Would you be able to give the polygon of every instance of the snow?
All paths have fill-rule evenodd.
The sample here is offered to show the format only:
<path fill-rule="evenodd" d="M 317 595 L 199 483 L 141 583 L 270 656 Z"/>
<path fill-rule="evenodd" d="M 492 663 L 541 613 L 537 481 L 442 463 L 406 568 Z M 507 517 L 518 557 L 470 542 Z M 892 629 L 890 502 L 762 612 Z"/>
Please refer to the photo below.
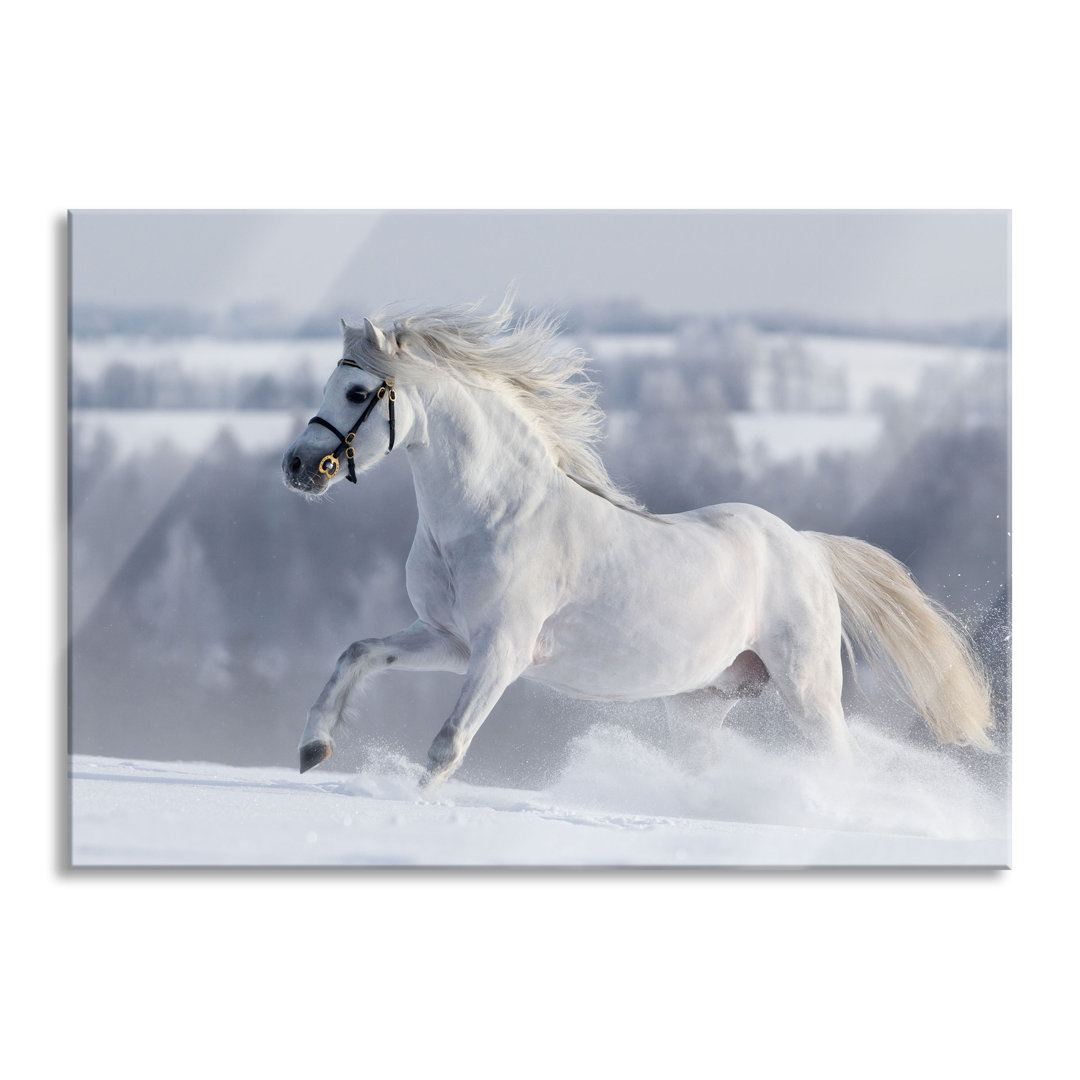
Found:
<path fill-rule="evenodd" d="M 597 334 L 565 335 L 567 345 L 572 348 L 580 348 L 590 357 L 598 362 L 615 363 L 625 359 L 647 358 L 666 359 L 677 359 L 678 335 L 670 333 L 597 333 Z"/>
<path fill-rule="evenodd" d="M 114 362 L 128 363 L 141 368 L 167 368 L 171 366 L 188 375 L 210 378 L 226 372 L 229 376 L 273 374 L 285 376 L 309 363 L 321 372 L 329 369 L 336 360 L 341 346 L 341 337 L 304 339 L 236 340 L 202 337 L 157 340 L 143 337 L 118 335 L 102 338 L 75 338 L 72 343 L 72 370 L 79 378 L 97 378 Z"/>
<path fill-rule="evenodd" d="M 971 347 L 809 334 L 799 337 L 802 348 L 826 368 L 838 367 L 844 370 L 848 384 L 852 408 L 860 411 L 868 409 L 875 390 L 888 389 L 904 397 L 910 397 L 918 388 L 927 371 L 933 368 L 947 369 L 955 376 L 969 376 L 979 371 L 989 362 L 1003 363 L 1004 357 L 1001 351 Z M 767 347 L 784 343 L 785 335 L 762 334 L 760 339 Z"/>
<path fill-rule="evenodd" d="M 473 785 L 453 778 L 434 794 L 418 788 L 419 767 L 390 752 L 376 752 L 360 774 L 315 770 L 302 776 L 290 768 L 154 762 L 76 755 L 71 759 L 72 865 L 179 866 L 730 866 L 761 867 L 838 866 L 1007 866 L 1010 857 L 1005 806 L 952 760 L 933 751 L 904 746 L 869 728 L 856 727 L 861 761 L 850 769 L 800 753 L 771 751 L 731 731 L 723 735 L 720 759 L 698 774 L 684 772 L 653 747 L 621 729 L 598 725 L 583 735 L 558 779 L 545 791 Z"/>
<path fill-rule="evenodd" d="M 120 460 L 156 452 L 163 444 L 193 457 L 203 456 L 226 431 L 246 453 L 258 453 L 285 447 L 307 418 L 294 410 L 234 410 L 220 409 L 190 410 L 78 408 L 71 411 L 73 447 L 89 451 L 99 434 L 107 434 Z M 760 412 L 728 414 L 741 453 L 748 461 L 761 448 L 772 461 L 788 461 L 800 458 L 811 464 L 819 451 L 865 451 L 873 446 L 881 431 L 880 417 L 870 413 L 833 414 Z M 614 412 L 607 417 L 612 431 L 637 414 Z"/>
<path fill-rule="evenodd" d="M 80 452 L 91 447 L 100 432 L 109 437 L 120 460 L 155 453 L 164 445 L 194 457 L 202 456 L 224 433 L 228 433 L 246 453 L 259 453 L 274 448 L 285 448 L 303 424 L 298 412 L 289 410 L 165 409 L 72 409 L 72 445 Z"/>
<path fill-rule="evenodd" d="M 796 412 L 739 412 L 730 414 L 729 418 L 744 465 L 752 465 L 755 454 L 760 448 L 771 462 L 787 462 L 802 459 L 809 467 L 820 452 L 866 452 L 875 445 L 882 431 L 881 417 L 872 413 L 845 413 L 839 414 Z"/>

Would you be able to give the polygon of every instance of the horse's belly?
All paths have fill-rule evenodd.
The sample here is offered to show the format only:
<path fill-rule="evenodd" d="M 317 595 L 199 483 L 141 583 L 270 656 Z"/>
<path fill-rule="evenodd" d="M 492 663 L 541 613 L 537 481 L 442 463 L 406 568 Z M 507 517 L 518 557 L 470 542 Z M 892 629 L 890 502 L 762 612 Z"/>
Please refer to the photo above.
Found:
<path fill-rule="evenodd" d="M 668 688 L 672 685 L 669 677 L 661 681 L 642 680 L 637 672 L 621 674 L 612 670 L 584 670 L 573 664 L 551 663 L 535 665 L 522 674 L 524 678 L 541 683 L 567 695 L 578 698 L 618 701 L 633 701 L 666 696 L 681 691 Z"/>
<path fill-rule="evenodd" d="M 734 658 L 751 644 L 754 634 L 749 620 L 739 615 L 723 617 L 716 610 L 698 613 L 684 609 L 680 618 L 636 620 L 626 612 L 618 622 L 577 613 L 550 620 L 539 637 L 534 663 L 524 675 L 575 696 L 620 700 L 635 700 L 672 695 L 712 685 Z"/>
<path fill-rule="evenodd" d="M 534 663 L 526 676 L 579 696 L 618 699 L 639 699 L 677 694 L 713 685 L 735 657 L 755 644 L 763 614 L 760 531 L 753 525 L 718 526 L 700 513 L 679 524 L 642 526 L 607 545 L 597 545 L 593 565 L 578 578 L 578 595 L 547 620 L 539 637 Z M 720 515 L 721 522 L 736 515 Z"/>

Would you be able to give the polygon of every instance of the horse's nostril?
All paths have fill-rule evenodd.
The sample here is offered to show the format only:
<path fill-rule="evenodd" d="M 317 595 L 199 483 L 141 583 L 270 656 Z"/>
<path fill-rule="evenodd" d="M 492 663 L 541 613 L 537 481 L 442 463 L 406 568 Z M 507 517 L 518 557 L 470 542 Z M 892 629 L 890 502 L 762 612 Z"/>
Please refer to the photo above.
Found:
<path fill-rule="evenodd" d="M 297 456 L 294 456 L 289 463 L 289 468 L 292 473 L 296 473 L 301 469 L 302 465 L 301 459 Z"/>

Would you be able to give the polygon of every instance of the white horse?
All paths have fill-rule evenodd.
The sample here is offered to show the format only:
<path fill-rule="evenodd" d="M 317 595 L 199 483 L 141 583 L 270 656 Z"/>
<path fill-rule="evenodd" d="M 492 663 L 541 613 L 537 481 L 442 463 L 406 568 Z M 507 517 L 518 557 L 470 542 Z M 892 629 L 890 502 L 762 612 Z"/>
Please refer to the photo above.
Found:
<path fill-rule="evenodd" d="M 491 317 L 467 311 L 434 311 L 403 318 L 386 327 L 345 325 L 343 357 L 326 385 L 320 414 L 287 450 L 281 463 L 287 486 L 312 496 L 322 495 L 348 471 L 350 481 L 397 446 L 409 457 L 420 518 L 406 566 L 406 585 L 418 620 L 390 637 L 356 641 L 347 648 L 309 714 L 299 747 L 301 773 L 330 757 L 345 701 L 353 688 L 386 669 L 452 671 L 465 676 L 460 698 L 430 747 L 425 783 L 441 783 L 459 766 L 476 732 L 509 684 L 524 676 L 578 697 L 614 700 L 664 698 L 673 733 L 689 751 L 707 724 L 719 725 L 733 705 L 772 682 L 795 721 L 811 739 L 845 758 L 851 754 L 842 707 L 842 646 L 860 645 L 875 668 L 891 676 L 940 740 L 994 750 L 987 733 L 993 726 L 988 685 L 956 623 L 919 590 L 902 564 L 862 540 L 794 530 L 776 516 L 748 504 L 724 504 L 672 515 L 651 515 L 613 484 L 594 449 L 603 417 L 579 353 L 559 353 L 554 322 L 534 317 L 515 325 L 506 303 Z"/>

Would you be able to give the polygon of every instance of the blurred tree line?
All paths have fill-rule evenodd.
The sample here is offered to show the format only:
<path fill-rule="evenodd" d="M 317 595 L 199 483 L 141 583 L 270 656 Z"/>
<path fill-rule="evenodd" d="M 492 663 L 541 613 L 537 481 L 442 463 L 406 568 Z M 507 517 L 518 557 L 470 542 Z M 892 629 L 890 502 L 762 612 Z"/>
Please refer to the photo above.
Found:
<path fill-rule="evenodd" d="M 71 309 L 71 333 L 80 338 L 137 337 L 160 340 L 206 337 L 243 340 L 325 338 L 337 335 L 340 311 L 337 305 L 300 315 L 272 302 L 239 303 L 220 313 L 180 306 L 126 306 L 77 303 Z M 891 340 L 1007 349 L 1011 327 L 1008 320 L 993 318 L 915 324 L 811 316 L 804 312 L 777 310 L 728 312 L 710 320 L 717 329 L 732 321 L 750 322 L 764 332 L 818 334 L 836 337 L 887 338 Z M 689 319 L 700 320 L 699 314 L 659 313 L 637 299 L 631 297 L 576 303 L 563 313 L 561 322 L 569 333 L 650 333 L 673 332 Z M 355 310 L 365 312 L 371 308 L 361 300 Z"/>

